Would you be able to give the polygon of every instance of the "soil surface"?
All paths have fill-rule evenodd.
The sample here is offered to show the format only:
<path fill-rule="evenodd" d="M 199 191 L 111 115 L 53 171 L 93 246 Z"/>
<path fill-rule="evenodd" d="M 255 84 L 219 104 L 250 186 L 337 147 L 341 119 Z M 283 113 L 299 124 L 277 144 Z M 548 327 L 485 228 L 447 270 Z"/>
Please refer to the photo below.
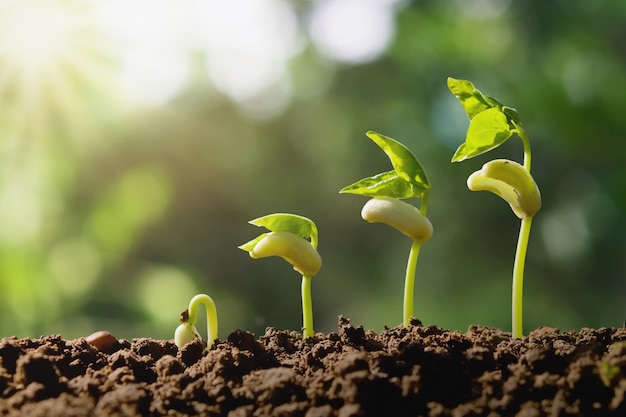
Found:
<path fill-rule="evenodd" d="M 348 417 L 353 416 L 506 416 L 525 417 L 548 416 L 626 416 L 626 328 L 583 329 L 579 332 L 560 332 L 556 329 L 541 327 L 522 339 L 512 339 L 510 334 L 493 328 L 472 325 L 466 333 L 425 326 L 415 319 L 409 328 L 399 327 L 386 329 L 379 334 L 352 326 L 347 319 L 339 317 L 338 332 L 303 340 L 301 333 L 270 328 L 259 339 L 247 331 L 236 331 L 207 351 L 199 340 L 179 349 L 170 341 L 147 339 L 115 340 L 107 346 L 91 344 L 83 338 L 69 341 L 55 335 L 32 339 L 5 338 L 0 341 L 0 416 L 179 416 L 194 415 L 235 417 L 260 416 Z"/>

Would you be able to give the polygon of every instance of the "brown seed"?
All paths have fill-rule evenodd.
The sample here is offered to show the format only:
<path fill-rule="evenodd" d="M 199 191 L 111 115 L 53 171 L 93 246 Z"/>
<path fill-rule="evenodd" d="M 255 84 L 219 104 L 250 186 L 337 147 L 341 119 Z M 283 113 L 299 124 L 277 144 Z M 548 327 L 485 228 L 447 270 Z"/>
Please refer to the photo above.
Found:
<path fill-rule="evenodd" d="M 90 344 L 96 348 L 101 351 L 106 351 L 111 349 L 117 340 L 110 332 L 106 331 L 98 331 L 84 338 Z"/>

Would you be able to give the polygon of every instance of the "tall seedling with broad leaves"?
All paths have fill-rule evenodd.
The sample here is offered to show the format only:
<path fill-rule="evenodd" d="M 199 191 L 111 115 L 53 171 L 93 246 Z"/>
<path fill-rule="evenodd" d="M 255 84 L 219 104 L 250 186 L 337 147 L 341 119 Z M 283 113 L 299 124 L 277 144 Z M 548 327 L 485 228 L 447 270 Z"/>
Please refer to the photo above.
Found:
<path fill-rule="evenodd" d="M 431 238 L 433 230 L 430 221 L 426 218 L 427 202 L 431 187 L 428 177 L 420 162 L 410 150 L 395 140 L 370 130 L 366 135 L 379 146 L 388 156 L 394 169 L 361 180 L 340 190 L 341 193 L 350 193 L 373 197 L 364 206 L 360 215 L 368 222 L 380 222 L 388 224 L 413 239 L 406 271 L 403 310 L 403 324 L 408 328 L 413 312 L 414 286 L 416 266 L 421 245 Z M 420 209 L 400 200 L 413 197 L 421 199 Z"/>
<path fill-rule="evenodd" d="M 501 103 L 497 100 L 481 93 L 470 81 L 448 78 L 448 89 L 456 96 L 466 112 L 470 122 L 464 143 L 460 145 L 452 158 L 452 162 L 459 162 L 485 153 L 499 146 L 515 134 L 520 138 L 523 144 L 524 156 L 523 165 L 507 159 L 499 159 L 488 162 L 478 171 L 470 175 L 467 182 L 469 189 L 473 191 L 485 190 L 497 194 L 508 203 L 516 216 L 521 219 L 521 224 L 513 270 L 512 307 L 512 336 L 520 339 L 523 335 L 522 318 L 522 302 L 524 267 L 532 220 L 541 206 L 540 192 L 530 172 L 531 164 L 531 155 L 530 142 L 516 110 Z"/>

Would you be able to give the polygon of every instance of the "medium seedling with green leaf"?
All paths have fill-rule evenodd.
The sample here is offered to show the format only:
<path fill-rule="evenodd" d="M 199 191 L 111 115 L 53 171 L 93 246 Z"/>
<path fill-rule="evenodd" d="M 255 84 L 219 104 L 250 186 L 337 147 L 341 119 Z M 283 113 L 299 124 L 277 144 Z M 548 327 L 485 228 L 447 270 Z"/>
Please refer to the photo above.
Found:
<path fill-rule="evenodd" d="M 524 267 L 532 220 L 541 206 L 541 196 L 535 181 L 530 173 L 531 163 L 531 151 L 529 139 L 516 110 L 501 103 L 497 100 L 481 93 L 470 81 L 448 78 L 448 88 L 458 99 L 465 110 L 470 122 L 464 143 L 460 145 L 452 158 L 452 162 L 459 162 L 485 153 L 499 146 L 515 134 L 522 140 L 524 153 L 523 165 L 507 159 L 499 159 L 488 162 L 479 170 L 470 175 L 467 182 L 469 189 L 473 191 L 485 190 L 497 194 L 508 203 L 517 217 L 521 219 L 521 224 L 513 270 L 512 305 L 512 336 L 520 339 L 523 335 L 522 318 L 522 302 Z"/>
<path fill-rule="evenodd" d="M 314 337 L 313 316 L 311 294 L 311 280 L 321 267 L 321 258 L 317 251 L 318 239 L 318 233 L 317 228 L 313 221 L 305 217 L 286 213 L 277 213 L 261 217 L 250 221 L 251 224 L 268 229 L 270 233 L 265 233 L 238 247 L 248 252 L 252 258 L 262 258 L 272 256 L 280 256 L 292 265 L 294 269 L 302 275 L 301 291 L 303 320 L 303 337 Z"/>
<path fill-rule="evenodd" d="M 406 270 L 403 309 L 403 324 L 408 328 L 413 313 L 414 287 L 416 266 L 421 245 L 431 238 L 433 230 L 432 225 L 426 217 L 427 202 L 431 186 L 427 175 L 419 161 L 411 151 L 403 145 L 395 140 L 370 130 L 366 135 L 380 147 L 388 156 L 394 169 L 374 176 L 365 178 L 340 190 L 340 193 L 347 193 L 363 195 L 372 197 L 363 207 L 361 214 L 364 219 L 369 222 L 379 222 L 388 224 L 413 239 Z M 400 200 L 413 197 L 421 199 L 420 209 Z"/>
<path fill-rule="evenodd" d="M 195 326 L 198 315 L 198 309 L 200 305 L 204 305 L 207 316 L 207 348 L 211 348 L 218 336 L 218 323 L 216 306 L 212 298 L 205 294 L 198 294 L 191 299 L 188 309 L 181 313 L 180 323 L 175 332 L 174 342 L 180 348 L 195 339 L 196 337 L 201 338 L 200 334 Z"/>

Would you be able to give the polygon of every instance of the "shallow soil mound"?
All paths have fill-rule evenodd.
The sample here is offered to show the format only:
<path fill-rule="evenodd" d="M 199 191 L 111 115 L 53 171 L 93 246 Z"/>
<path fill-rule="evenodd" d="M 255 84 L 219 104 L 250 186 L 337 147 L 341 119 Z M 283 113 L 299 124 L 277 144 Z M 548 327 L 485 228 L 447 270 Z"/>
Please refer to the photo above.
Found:
<path fill-rule="evenodd" d="M 35 339 L 4 338 L 0 342 L 0 416 L 176 416 L 195 415 L 236 417 L 243 416 L 299 416 L 314 417 L 337 416 L 518 416 L 626 416 L 626 329 L 604 328 L 562 333 L 555 329 L 539 328 L 523 339 L 512 339 L 510 334 L 491 328 L 471 326 L 466 333 L 447 331 L 415 321 L 410 328 L 394 327 L 377 334 L 350 325 L 348 320 L 340 317 L 338 332 L 303 340 L 301 333 L 269 329 L 258 340 L 250 332 L 236 331 L 207 352 L 201 342 L 192 342 L 180 350 L 170 341 L 146 339 L 119 340 L 102 352 L 84 339 L 66 341 L 55 335 Z"/>

